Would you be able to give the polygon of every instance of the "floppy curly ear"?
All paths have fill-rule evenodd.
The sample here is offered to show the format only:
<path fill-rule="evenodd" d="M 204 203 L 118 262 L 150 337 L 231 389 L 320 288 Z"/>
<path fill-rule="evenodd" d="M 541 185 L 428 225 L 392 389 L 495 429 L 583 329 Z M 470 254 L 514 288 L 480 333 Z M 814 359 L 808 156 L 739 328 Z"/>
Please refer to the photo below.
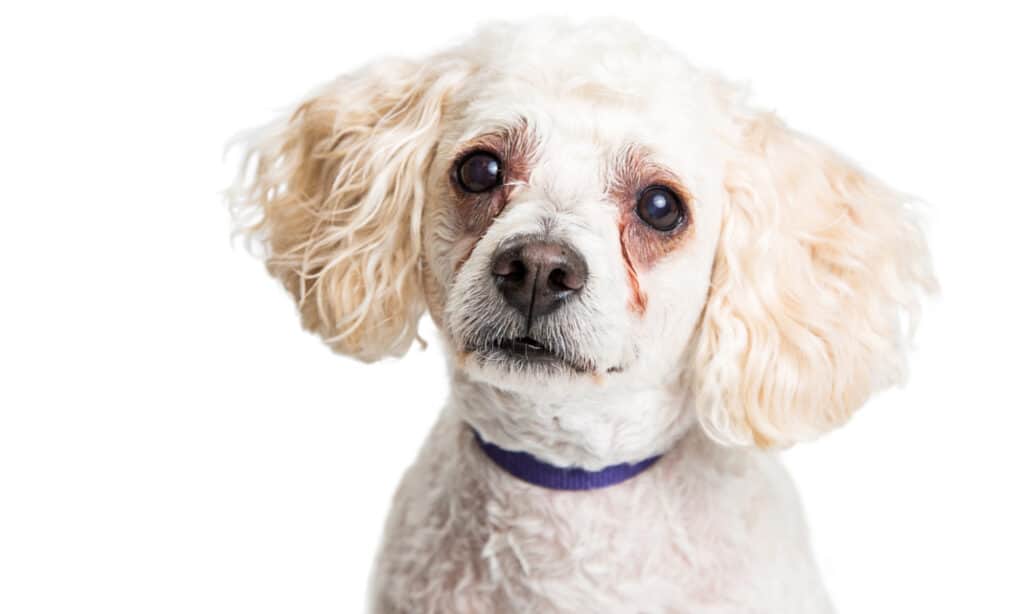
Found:
<path fill-rule="evenodd" d="M 421 221 L 425 196 L 425 178 L 438 139 L 446 94 L 464 77 L 464 69 L 441 58 L 428 65 L 400 60 L 383 61 L 336 80 L 299 106 L 290 117 L 270 129 L 265 136 L 251 144 L 239 180 L 232 194 L 232 205 L 243 231 L 263 244 L 268 270 L 282 282 L 298 303 L 304 327 L 322 336 L 334 350 L 366 361 L 404 353 L 417 335 L 417 324 L 425 308 L 421 277 Z"/>
<path fill-rule="evenodd" d="M 727 200 L 708 302 L 695 349 L 698 411 L 703 426 L 714 437 L 726 442 L 767 446 L 809 439 L 847 420 L 874 392 L 904 379 L 905 355 L 922 292 L 936 289 L 925 240 L 904 199 L 820 143 L 790 130 L 771 114 L 739 115 L 739 145 L 725 179 Z"/>

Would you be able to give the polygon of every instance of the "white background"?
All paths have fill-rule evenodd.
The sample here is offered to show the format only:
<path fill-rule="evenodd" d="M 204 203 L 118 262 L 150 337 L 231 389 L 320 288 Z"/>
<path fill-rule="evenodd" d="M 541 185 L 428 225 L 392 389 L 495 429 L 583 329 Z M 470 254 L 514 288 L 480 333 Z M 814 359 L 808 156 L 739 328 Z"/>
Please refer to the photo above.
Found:
<path fill-rule="evenodd" d="M 930 235 L 944 294 L 925 313 L 908 387 L 876 397 L 846 428 L 785 455 L 802 491 L 824 575 L 842 613 L 1021 612 L 1022 530 L 1022 278 L 1024 98 L 1020 17 L 976 1 L 955 12 L 935 4 L 671 2 L 425 2 L 418 4 L 323 2 L 168 3 L 165 8 L 83 2 L 0 9 L 0 385 L 0 612 L 245 612 L 358 612 L 362 606 L 366 580 L 390 495 L 447 395 L 438 344 L 400 360 L 366 367 L 335 355 L 301 330 L 291 302 L 254 259 L 229 242 L 229 219 L 219 193 L 232 177 L 221 148 L 237 131 L 268 120 L 318 83 L 380 55 L 417 55 L 450 43 L 484 19 L 537 14 L 615 14 L 634 20 L 702 65 L 751 83 L 761 104 L 776 109 L 790 124 L 832 143 L 888 182 L 932 203 Z"/>

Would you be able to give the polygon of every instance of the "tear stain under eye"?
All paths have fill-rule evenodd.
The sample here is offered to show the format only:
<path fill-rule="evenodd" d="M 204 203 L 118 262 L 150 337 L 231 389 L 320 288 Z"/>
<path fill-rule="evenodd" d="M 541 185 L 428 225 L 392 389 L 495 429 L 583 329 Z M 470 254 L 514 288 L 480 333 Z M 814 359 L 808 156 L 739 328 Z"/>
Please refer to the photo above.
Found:
<path fill-rule="evenodd" d="M 456 274 L 458 273 L 466 262 L 471 256 L 475 250 L 477 245 L 482 238 L 482 235 L 475 237 L 469 246 L 459 258 L 454 267 L 454 270 Z"/>
<path fill-rule="evenodd" d="M 630 309 L 641 316 L 645 313 L 647 305 L 647 296 L 641 289 L 636 270 L 633 264 L 626 245 L 626 240 L 625 223 L 620 223 L 619 228 L 619 235 L 621 252 L 626 269 L 627 276 L 630 283 L 632 292 L 629 304 Z"/>
<path fill-rule="evenodd" d="M 497 204 L 492 203 L 488 206 L 487 223 L 477 226 L 470 226 L 462 231 L 467 235 L 472 237 L 471 243 L 468 247 L 459 257 L 454 266 L 454 272 L 458 273 L 471 256 L 493 222 L 505 211 L 516 192 L 521 188 L 521 183 L 506 183 L 501 188 L 500 192 L 489 197 L 493 200 L 497 200 Z"/>

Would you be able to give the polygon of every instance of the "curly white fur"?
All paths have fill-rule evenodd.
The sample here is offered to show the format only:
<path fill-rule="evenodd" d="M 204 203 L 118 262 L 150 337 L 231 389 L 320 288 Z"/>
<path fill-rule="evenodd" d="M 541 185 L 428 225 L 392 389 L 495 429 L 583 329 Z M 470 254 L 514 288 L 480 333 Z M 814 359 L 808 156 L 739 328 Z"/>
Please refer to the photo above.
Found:
<path fill-rule="evenodd" d="M 748 107 L 741 90 L 695 68 L 668 48 L 623 23 L 540 21 L 488 26 L 464 44 L 422 61 L 381 61 L 325 86 L 254 143 L 233 198 L 243 226 L 266 246 L 268 268 L 296 297 L 304 324 L 341 353 L 370 361 L 408 349 L 424 310 L 439 324 L 450 358 L 452 397 L 394 500 L 371 591 L 372 611 L 381 613 L 530 612 L 826 612 L 830 607 L 809 550 L 798 499 L 770 448 L 811 438 L 845 421 L 875 391 L 899 381 L 919 294 L 934 287 L 925 243 L 903 198 L 823 145 Z M 571 245 L 586 261 L 590 276 L 578 299 L 526 330 L 491 283 L 490 262 L 511 237 L 539 236 Z M 553 492 L 517 481 L 491 464 L 473 444 L 470 426 L 488 441 L 562 465 L 592 469 L 666 453 L 654 468 L 621 485 L 592 492 Z M 622 175 L 659 173 L 686 194 L 689 225 L 670 240 L 644 229 L 633 213 Z M 520 168 L 501 189 L 501 207 L 469 200 L 451 181 L 452 168 L 466 148 L 484 141 L 521 154 Z M 485 361 L 475 348 L 483 339 L 536 333 L 587 373 Z"/>

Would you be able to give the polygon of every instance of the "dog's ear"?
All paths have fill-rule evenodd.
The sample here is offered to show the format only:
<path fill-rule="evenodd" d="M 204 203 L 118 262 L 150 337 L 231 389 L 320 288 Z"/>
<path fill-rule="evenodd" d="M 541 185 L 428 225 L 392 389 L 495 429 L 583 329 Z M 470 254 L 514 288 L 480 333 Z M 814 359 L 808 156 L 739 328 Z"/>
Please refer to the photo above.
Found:
<path fill-rule="evenodd" d="M 367 361 L 404 353 L 417 335 L 417 324 L 425 308 L 421 276 L 421 225 L 427 173 L 438 141 L 447 96 L 466 75 L 465 67 L 453 59 L 437 58 L 428 64 L 387 59 L 334 81 L 252 142 L 231 199 L 241 230 L 262 244 L 268 270 L 281 281 L 297 301 L 304 327 L 322 336 L 334 350 Z"/>
<path fill-rule="evenodd" d="M 727 199 L 708 301 L 693 353 L 698 413 L 705 430 L 720 441 L 764 446 L 785 445 L 812 438 L 848 419 L 873 392 L 903 380 L 906 346 L 913 329 L 922 292 L 935 290 L 927 246 L 906 200 L 822 144 L 792 131 L 770 113 L 735 112 L 734 157 L 726 172 L 725 191 Z"/>

